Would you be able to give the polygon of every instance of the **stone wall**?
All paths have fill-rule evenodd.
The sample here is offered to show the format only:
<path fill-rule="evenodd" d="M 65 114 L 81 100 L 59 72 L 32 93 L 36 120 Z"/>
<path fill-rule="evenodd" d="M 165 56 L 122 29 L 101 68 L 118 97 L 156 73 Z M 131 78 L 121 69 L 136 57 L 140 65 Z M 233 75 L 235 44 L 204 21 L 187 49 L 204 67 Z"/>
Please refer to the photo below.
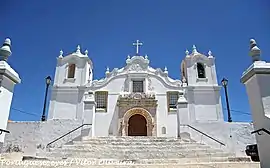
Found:
<path fill-rule="evenodd" d="M 5 140 L 3 147 L 2 152 L 16 150 L 23 151 L 25 155 L 34 155 L 38 152 L 42 152 L 45 148 L 48 143 L 63 135 L 76 128 L 82 125 L 82 121 L 76 120 L 49 120 L 46 122 L 35 121 L 29 122 L 10 122 L 7 127 L 10 132 L 11 133 L 6 135 Z M 63 144 L 71 141 L 76 139 L 80 140 L 82 133 L 88 135 L 88 133 L 84 128 L 80 128 L 62 139 L 51 145 L 57 147 Z"/>
<path fill-rule="evenodd" d="M 50 120 L 46 122 L 35 121 L 31 122 L 12 122 L 8 123 L 8 129 L 11 133 L 6 135 L 5 140 L 3 147 L 2 152 L 9 151 L 23 151 L 25 155 L 34 155 L 38 152 L 44 151 L 46 145 L 50 142 L 72 130 L 83 124 L 82 121 L 76 120 Z M 236 156 L 245 156 L 245 149 L 246 145 L 251 144 L 255 144 L 256 142 L 254 135 L 251 135 L 250 132 L 253 131 L 253 125 L 249 123 L 234 123 L 219 122 L 215 123 L 193 123 L 191 126 L 212 137 L 224 143 L 227 146 L 222 146 L 216 142 L 192 129 L 184 126 L 180 126 L 180 135 L 186 132 L 189 133 L 190 137 L 194 140 L 198 142 L 202 142 L 216 148 L 222 148 L 226 151 L 232 152 Z M 80 140 L 82 136 L 87 136 L 91 130 L 86 127 L 85 125 L 85 129 L 81 128 L 72 133 L 64 138 L 58 141 L 51 146 L 58 147 L 69 142 L 73 140 Z"/>
<path fill-rule="evenodd" d="M 0 142 L 0 153 L 2 151 L 3 143 L 4 142 Z"/>
<path fill-rule="evenodd" d="M 254 135 L 250 134 L 254 130 L 253 126 L 254 125 L 250 123 L 234 122 L 230 123 L 224 122 L 215 122 L 211 123 L 197 123 L 189 124 L 192 126 L 202 132 L 221 142 L 225 144 L 225 146 L 222 145 L 194 130 L 185 126 L 180 126 L 180 135 L 184 133 L 184 132 L 188 132 L 189 133 L 191 138 L 196 141 L 205 143 L 212 146 L 212 147 L 219 148 L 231 153 L 236 156 L 246 156 L 245 151 L 246 146 L 250 144 L 256 144 L 256 140 Z"/>

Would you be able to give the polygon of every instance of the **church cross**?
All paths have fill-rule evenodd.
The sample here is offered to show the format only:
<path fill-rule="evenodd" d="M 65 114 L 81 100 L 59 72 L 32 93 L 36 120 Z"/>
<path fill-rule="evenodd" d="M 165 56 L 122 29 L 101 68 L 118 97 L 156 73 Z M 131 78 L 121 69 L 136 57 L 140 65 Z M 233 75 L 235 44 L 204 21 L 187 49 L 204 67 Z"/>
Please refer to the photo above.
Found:
<path fill-rule="evenodd" d="M 136 55 L 139 55 L 139 46 L 142 46 L 144 44 L 138 41 L 140 40 L 136 40 L 136 43 L 133 43 L 133 46 L 136 46 Z"/>

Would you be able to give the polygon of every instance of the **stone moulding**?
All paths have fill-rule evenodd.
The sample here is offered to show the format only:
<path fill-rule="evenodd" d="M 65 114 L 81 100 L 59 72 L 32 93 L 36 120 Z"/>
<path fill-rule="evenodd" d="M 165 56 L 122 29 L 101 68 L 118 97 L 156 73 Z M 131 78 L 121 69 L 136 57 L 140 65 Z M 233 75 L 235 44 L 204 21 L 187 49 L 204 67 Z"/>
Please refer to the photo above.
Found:
<path fill-rule="evenodd" d="M 121 108 L 123 107 L 126 108 L 143 107 L 157 107 L 157 101 L 154 94 L 136 93 L 131 93 L 129 94 L 124 94 L 120 95 L 117 102 L 117 106 Z"/>
<path fill-rule="evenodd" d="M 122 136 L 128 136 L 128 122 L 130 118 L 131 117 L 136 114 L 142 115 L 146 120 L 147 122 L 147 136 L 156 136 L 156 123 L 154 119 L 150 113 L 146 110 L 143 108 L 133 108 L 129 110 L 123 115 L 125 116 L 118 121 L 121 123 L 119 123 L 121 130 L 120 132 Z"/>
<path fill-rule="evenodd" d="M 149 76 L 156 77 L 162 80 L 165 85 L 176 88 L 182 87 L 182 83 L 181 80 L 175 80 L 169 77 L 167 72 L 165 72 L 159 68 L 155 69 L 149 66 L 149 60 L 144 58 L 141 56 L 135 56 L 130 59 L 127 59 L 126 63 L 127 63 L 125 67 L 121 68 L 122 69 L 115 68 L 110 72 L 107 73 L 106 77 L 99 80 L 94 80 L 90 83 L 87 84 L 87 86 L 94 89 L 98 88 L 103 87 L 109 83 L 112 80 L 116 78 L 122 77 L 126 77 L 133 74 L 145 74 L 150 80 Z M 155 88 L 149 88 L 150 90 Z"/>

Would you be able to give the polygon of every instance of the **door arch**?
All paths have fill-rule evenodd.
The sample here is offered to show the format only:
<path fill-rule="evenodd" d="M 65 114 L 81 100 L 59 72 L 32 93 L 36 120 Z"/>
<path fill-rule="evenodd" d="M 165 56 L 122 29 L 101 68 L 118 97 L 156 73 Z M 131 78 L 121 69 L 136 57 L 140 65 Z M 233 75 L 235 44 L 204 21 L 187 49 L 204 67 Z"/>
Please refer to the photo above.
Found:
<path fill-rule="evenodd" d="M 151 136 L 156 135 L 155 126 L 154 120 L 150 113 L 146 110 L 143 108 L 133 108 L 129 110 L 124 114 L 124 115 L 122 119 L 121 126 L 122 124 L 121 128 L 122 132 L 122 136 L 128 136 L 129 132 L 129 119 L 133 116 L 137 114 L 141 115 L 146 121 L 147 136 Z"/>
<path fill-rule="evenodd" d="M 143 116 L 139 114 L 134 114 L 136 115 L 131 116 L 128 121 L 128 136 L 147 136 L 147 122 L 144 116 Z"/>

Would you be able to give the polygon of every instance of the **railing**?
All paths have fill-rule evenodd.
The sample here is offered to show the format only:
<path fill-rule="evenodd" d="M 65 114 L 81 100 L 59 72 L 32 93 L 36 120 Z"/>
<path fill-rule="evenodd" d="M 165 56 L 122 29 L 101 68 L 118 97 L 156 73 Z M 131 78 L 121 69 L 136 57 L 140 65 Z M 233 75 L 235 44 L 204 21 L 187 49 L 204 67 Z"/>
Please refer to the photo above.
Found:
<path fill-rule="evenodd" d="M 262 135 L 260 132 L 262 131 L 268 134 L 269 135 L 270 135 L 270 131 L 264 128 L 262 128 L 251 132 L 251 134 L 258 133 L 258 135 Z"/>
<path fill-rule="evenodd" d="M 10 133 L 10 131 L 2 129 L 0 129 L 0 136 L 3 132 L 6 133 Z"/>
<path fill-rule="evenodd" d="M 67 133 L 52 141 L 46 145 L 46 148 L 50 146 L 52 144 L 66 136 L 81 128 L 84 126 L 85 126 L 89 125 L 88 126 L 93 124 L 82 124 L 82 125 L 72 130 Z"/>
<path fill-rule="evenodd" d="M 190 125 L 186 124 L 183 124 L 179 126 L 186 126 L 198 132 L 203 135 L 216 142 L 220 144 L 221 145 L 225 146 L 226 145 L 222 142 L 218 140 L 203 132 L 197 129 Z"/>

